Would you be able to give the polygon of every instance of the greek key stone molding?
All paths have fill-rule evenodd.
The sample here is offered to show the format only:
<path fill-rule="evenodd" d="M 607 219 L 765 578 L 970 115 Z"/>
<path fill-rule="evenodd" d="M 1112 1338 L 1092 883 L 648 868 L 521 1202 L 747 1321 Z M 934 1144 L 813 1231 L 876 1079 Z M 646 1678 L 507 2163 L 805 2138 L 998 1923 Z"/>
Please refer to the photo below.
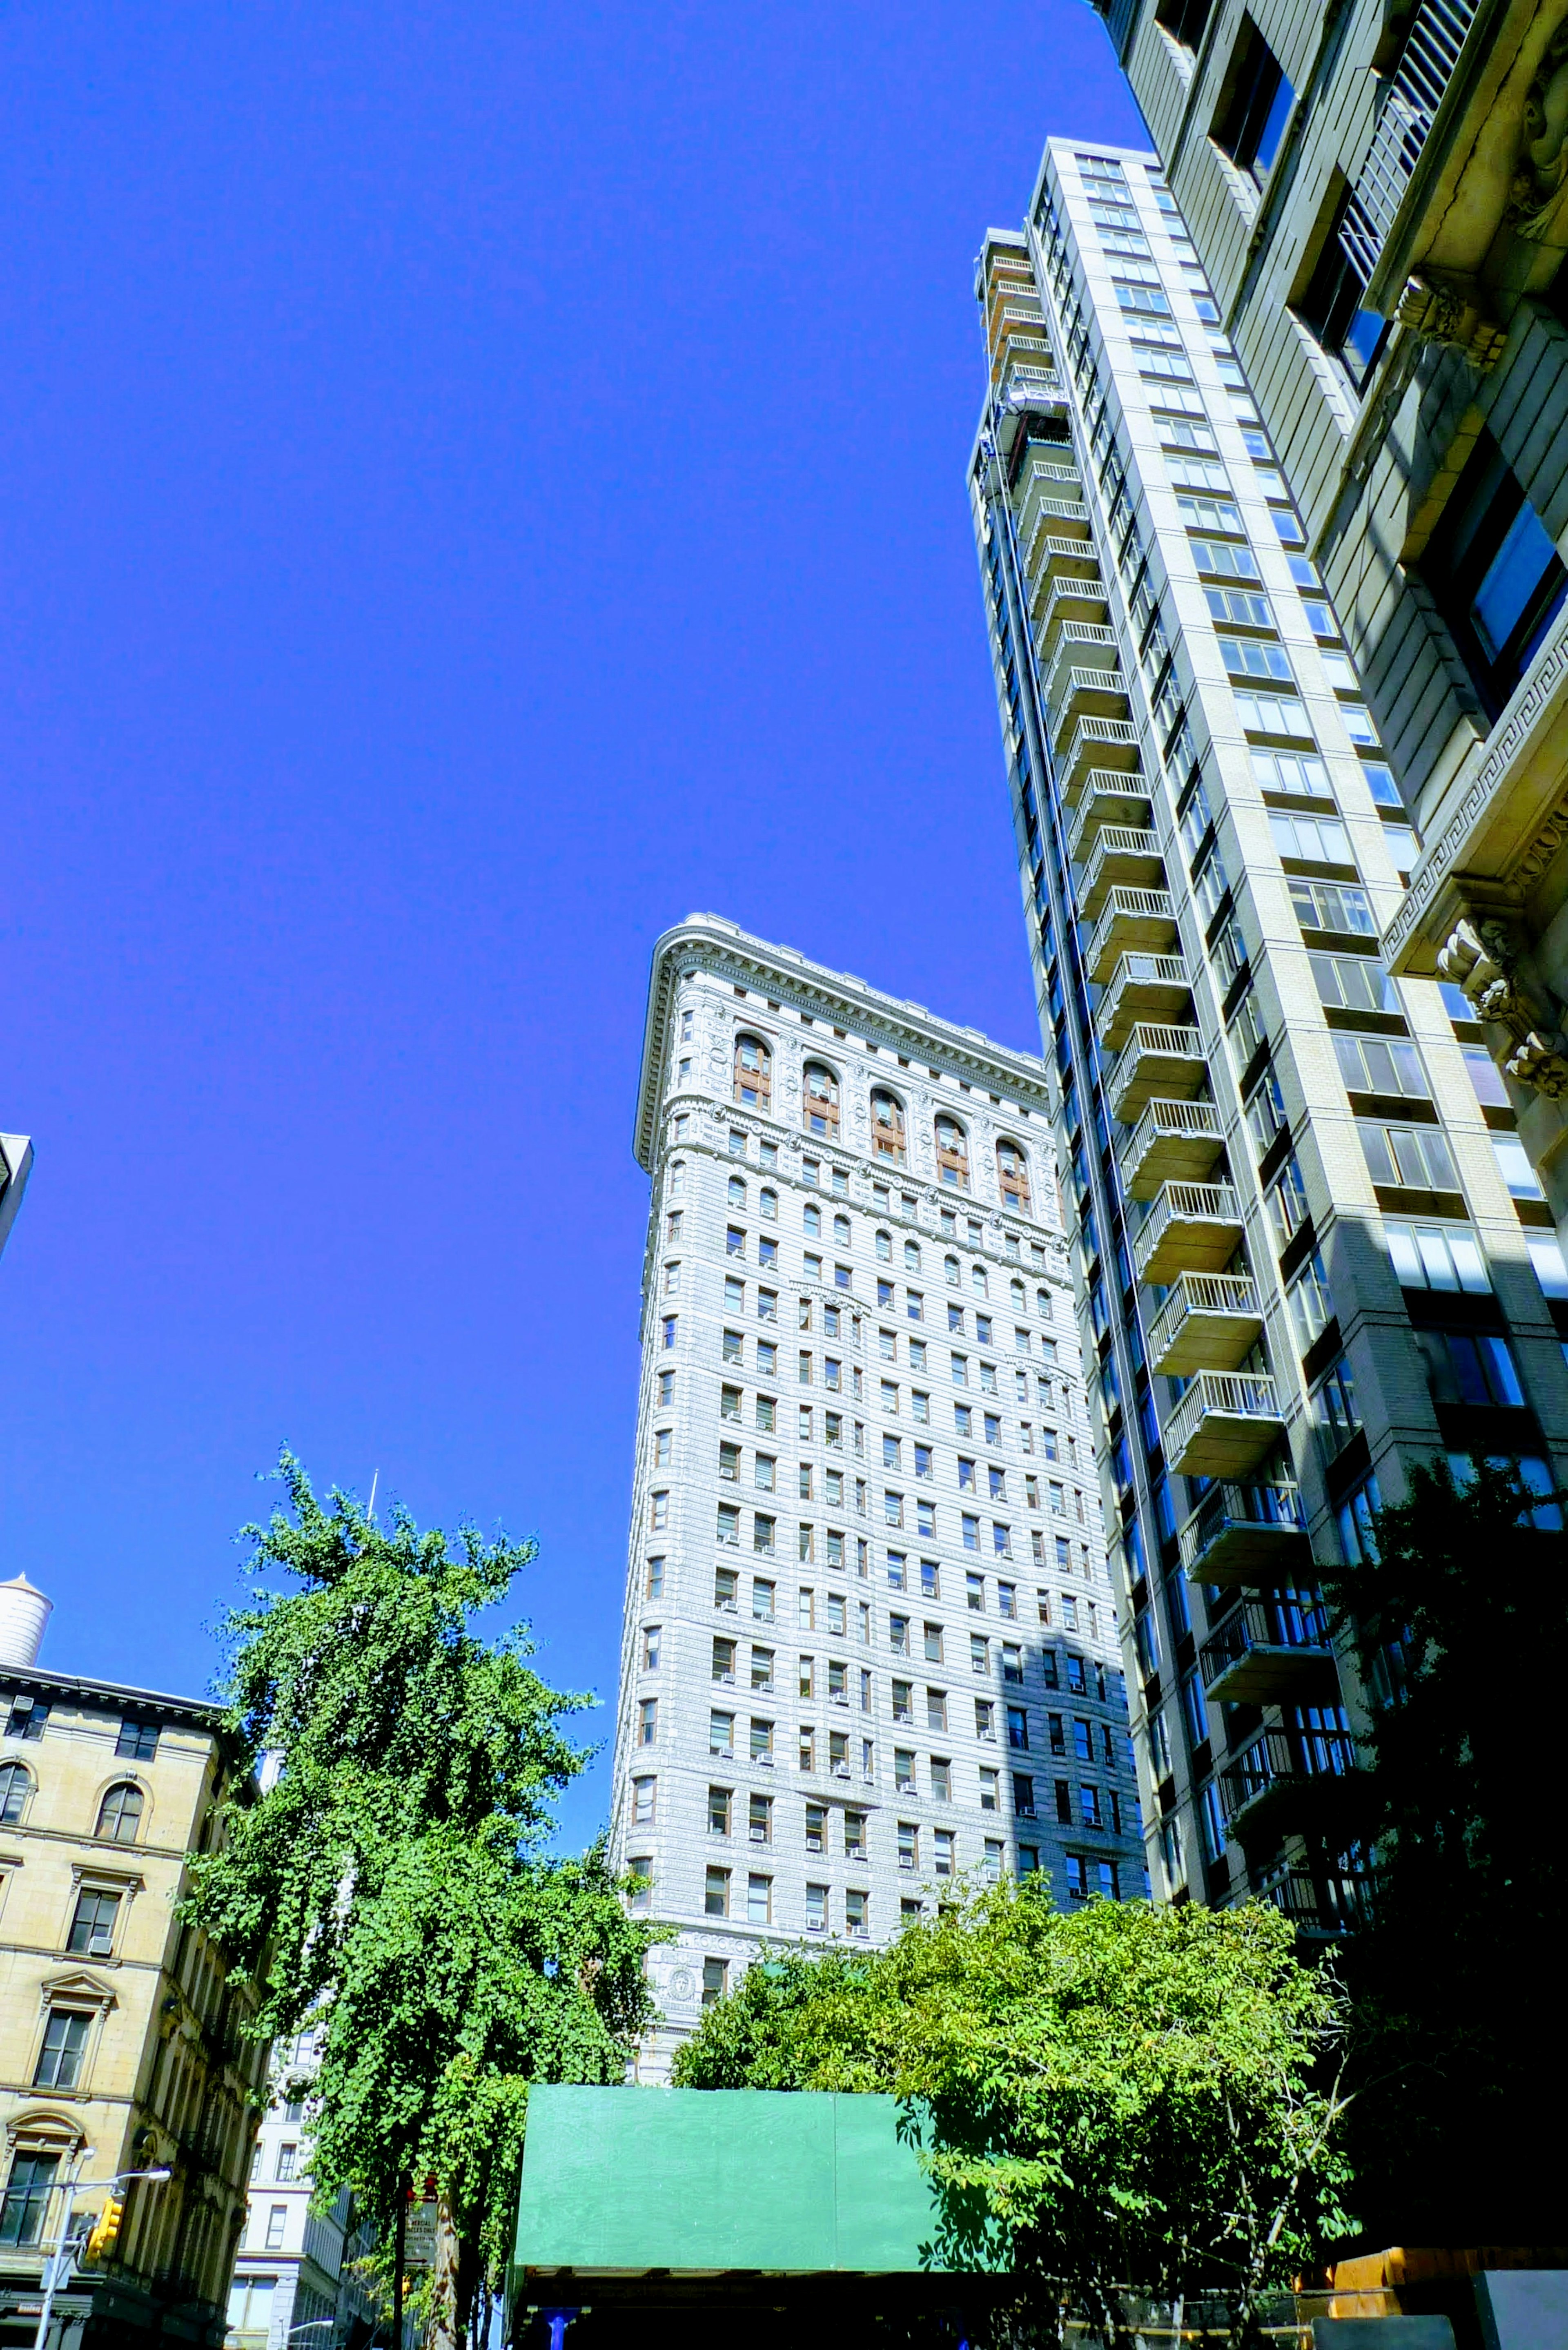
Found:
<path fill-rule="evenodd" d="M 1440 951 L 1437 961 L 1441 977 L 1460 986 L 1479 1022 L 1503 1032 L 1507 1044 L 1490 1047 L 1507 1076 L 1551 1099 L 1561 1100 L 1568 1091 L 1568 1059 L 1561 1049 L 1562 1040 L 1517 977 L 1520 951 L 1516 935 L 1509 924 L 1495 918 L 1462 918 Z"/>
<path fill-rule="evenodd" d="M 1385 936 L 1386 953 L 1395 964 L 1448 880 L 1463 865 L 1466 844 L 1552 697 L 1568 680 L 1568 609 L 1539 657 L 1529 677 L 1484 745 L 1476 771 L 1448 826 L 1426 848 L 1398 911 Z M 1527 852 L 1520 871 L 1524 879 L 1535 878 L 1529 865 L 1546 838 L 1544 832 Z M 1568 834 L 1568 816 L 1563 817 L 1563 829 L 1552 841 Z"/>

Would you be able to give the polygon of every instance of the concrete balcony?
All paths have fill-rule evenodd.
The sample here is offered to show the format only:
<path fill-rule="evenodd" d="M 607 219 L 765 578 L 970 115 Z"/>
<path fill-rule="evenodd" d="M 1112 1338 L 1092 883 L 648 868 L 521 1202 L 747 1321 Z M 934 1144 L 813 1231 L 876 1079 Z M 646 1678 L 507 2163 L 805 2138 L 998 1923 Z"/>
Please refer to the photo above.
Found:
<path fill-rule="evenodd" d="M 1107 827 L 1098 834 L 1078 883 L 1076 893 L 1081 919 L 1096 920 L 1113 886 L 1164 888 L 1166 874 L 1158 837 L 1152 830 L 1126 827 Z"/>
<path fill-rule="evenodd" d="M 1058 534 L 1044 536 L 1036 533 L 1030 545 L 1031 560 L 1025 571 L 1042 598 L 1048 588 L 1066 579 L 1099 583 L 1100 576 L 1098 562 L 1092 542 Z M 1103 587 L 1098 590 L 1104 604 Z"/>
<path fill-rule="evenodd" d="M 1338 1676 L 1324 1608 L 1287 1599 L 1244 1601 L 1199 1648 L 1199 1661 L 1205 1693 L 1212 1701 L 1315 1705 L 1337 1703 L 1340 1694 Z"/>
<path fill-rule="evenodd" d="M 1174 944 L 1178 935 L 1174 908 L 1169 895 L 1165 890 L 1116 887 L 1108 891 L 1106 905 L 1090 940 L 1087 959 L 1088 976 L 1097 982 L 1105 982 L 1121 959 L 1132 950 L 1141 948 L 1165 953 Z"/>
<path fill-rule="evenodd" d="M 1118 1051 L 1137 1021 L 1144 1017 L 1173 1019 L 1190 1010 L 1190 984 L 1184 962 L 1179 955 L 1134 951 L 1124 954 L 1112 971 L 1094 1015 L 1103 1048 Z"/>
<path fill-rule="evenodd" d="M 1126 827 L 1135 829 L 1147 829 L 1152 822 L 1152 806 L 1140 776 L 1103 775 L 1081 793 L 1068 833 L 1068 855 L 1076 863 L 1087 856 L 1098 833 L 1107 827 Z"/>
<path fill-rule="evenodd" d="M 1313 1567 L 1304 1514 L 1298 1488 L 1292 1482 L 1221 1482 L 1208 1491 L 1178 1534 L 1181 1565 L 1190 1580 L 1223 1586 L 1291 1585 L 1312 1578 Z"/>
<path fill-rule="evenodd" d="M 1283 1436 L 1283 1420 L 1272 1379 L 1266 1374 L 1204 1370 L 1197 1372 L 1175 1408 L 1165 1430 L 1165 1448 L 1169 1467 L 1178 1473 L 1221 1478 L 1244 1476 L 1278 1446 Z"/>
<path fill-rule="evenodd" d="M 1148 1100 L 1119 1153 L 1124 1186 L 1134 1200 L 1151 1200 L 1167 1181 L 1203 1181 L 1224 1144 L 1219 1109 L 1210 1101 L 1156 1097 Z M 1213 1282 L 1230 1276 L 1192 1276 Z"/>
<path fill-rule="evenodd" d="M 1128 703 L 1125 684 L 1118 671 L 1101 668 L 1073 666 L 1057 673 L 1059 698 L 1050 704 L 1049 717 L 1058 757 L 1066 750 L 1080 722 L 1085 719 L 1126 720 Z"/>
<path fill-rule="evenodd" d="M 1258 1898 L 1274 1905 L 1303 1935 L 1324 1939 L 1355 1930 L 1366 1923 L 1373 1888 L 1371 1877 L 1334 1872 L 1315 1876 L 1306 1868 L 1291 1868 L 1259 1888 Z"/>
<path fill-rule="evenodd" d="M 1106 770 L 1127 773 L 1139 770 L 1139 755 L 1137 731 L 1126 718 L 1089 714 L 1078 719 L 1066 741 L 1058 744 L 1058 775 L 1064 799 L 1072 805 L 1093 775 Z"/>
<path fill-rule="evenodd" d="M 1119 656 L 1116 634 L 1108 626 L 1079 619 L 1064 620 L 1058 629 L 1045 672 L 1044 688 L 1047 702 L 1055 709 L 1064 689 L 1063 681 L 1068 670 L 1074 666 L 1108 671 L 1119 674 Z"/>
<path fill-rule="evenodd" d="M 1025 571 L 1032 574 L 1036 568 L 1035 554 L 1037 546 L 1054 537 L 1073 540 L 1092 554 L 1089 516 L 1079 494 L 1044 494 L 1034 499 L 1033 526 L 1020 534 Z"/>
<path fill-rule="evenodd" d="M 1122 1125 L 1130 1125 L 1156 1095 L 1169 1098 L 1194 1092 L 1206 1080 L 1207 1067 L 1201 1032 L 1195 1027 L 1140 1023 L 1134 1027 L 1109 1075 L 1106 1089 L 1112 1118 Z"/>
<path fill-rule="evenodd" d="M 1237 1195 L 1229 1184 L 1170 1182 L 1161 1187 L 1149 1215 L 1134 1240 L 1135 1267 L 1139 1283 L 1168 1286 L 1184 1271 L 1222 1271 L 1242 1240 L 1242 1217 Z"/>
<path fill-rule="evenodd" d="M 1347 1732 L 1266 1730 L 1218 1775 L 1228 1832 L 1239 1841 L 1278 1837 L 1290 1833 L 1317 1830 L 1348 1819 L 1348 1782 L 1357 1771 L 1355 1743 Z"/>
<path fill-rule="evenodd" d="M 1186 1273 L 1179 1277 L 1150 1328 L 1148 1343 L 1152 1368 L 1159 1375 L 1188 1378 L 1203 1369 L 1234 1371 L 1257 1342 L 1262 1327 L 1261 1306 L 1250 1274 Z"/>
<path fill-rule="evenodd" d="M 1050 581 L 1041 580 L 1032 617 L 1036 640 L 1044 657 L 1053 655 L 1054 635 L 1069 621 L 1078 621 L 1087 625 L 1106 625 L 1109 613 L 1105 588 L 1096 570 L 1093 577 L 1060 576 Z"/>

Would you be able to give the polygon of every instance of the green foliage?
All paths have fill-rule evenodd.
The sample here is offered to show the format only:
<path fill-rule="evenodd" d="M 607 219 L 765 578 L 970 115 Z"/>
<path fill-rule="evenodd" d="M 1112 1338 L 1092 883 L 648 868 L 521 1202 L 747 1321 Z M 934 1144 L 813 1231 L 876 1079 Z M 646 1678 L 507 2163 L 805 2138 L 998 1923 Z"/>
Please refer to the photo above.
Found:
<path fill-rule="evenodd" d="M 1015 2267 L 1056 2281 L 1096 2322 L 1114 2333 L 1118 2288 L 1133 2285 L 1159 2296 L 1210 2294 L 1227 2304 L 1238 2339 L 1249 2339 L 1262 2296 L 1347 2223 L 1338 2203 L 1346 2167 L 1336 2143 L 1342 2104 L 1324 2077 L 1343 2033 L 1341 2002 L 1330 1978 L 1298 1962 L 1289 1925 L 1267 1904 L 1220 1912 L 1097 1902 L 1065 1916 L 1054 1910 L 1044 1878 L 987 1887 L 909 1926 L 885 1952 L 794 1958 L 753 1969 L 680 2054 L 677 2079 L 695 2087 L 779 2086 L 888 2091 L 904 2100 L 941 2194 L 943 2257 L 962 2265 L 998 2254 Z"/>
<path fill-rule="evenodd" d="M 281 1569 L 291 1588 L 263 1588 L 227 1619 L 231 1720 L 254 1758 L 275 1752 L 282 1771 L 258 1803 L 232 1802 L 216 1847 L 193 1859 L 190 1914 L 223 1941 L 261 1994 L 258 2036 L 286 2036 L 311 2024 L 322 2034 L 313 2176 L 323 2201 L 346 2184 L 385 2223 L 404 2182 L 434 2178 L 452 2237 L 457 2307 L 505 2257 L 530 2080 L 616 2081 L 651 2011 L 642 1967 L 651 1931 L 628 1919 L 599 1846 L 579 1861 L 545 1857 L 554 1798 L 588 1758 L 558 1726 L 590 1700 L 551 1690 L 525 1662 L 533 1645 L 521 1630 L 486 1643 L 471 1627 L 477 1611 L 503 1601 L 535 1544 L 421 1531 L 400 1508 L 383 1527 L 336 1490 L 323 1508 L 299 1463 L 286 1452 L 279 1468 L 290 1507 L 247 1531 L 254 1575 Z"/>
<path fill-rule="evenodd" d="M 1541 1505 L 1508 1468 L 1485 1467 L 1462 1489 L 1443 1462 L 1412 1471 L 1409 1499 L 1378 1513 L 1376 1561 L 1321 1570 L 1326 1593 L 1355 1631 L 1367 1682 L 1385 1698 L 1372 1722 L 1368 1791 L 1377 1865 L 1369 1925 L 1348 1944 L 1344 1965 L 1357 2012 L 1353 2057 L 1357 2093 L 1350 2133 L 1369 2230 L 1382 2241 L 1552 2243 L 1561 2230 L 1554 2176 L 1537 2156 L 1542 2116 L 1560 2112 L 1568 2080 L 1561 2033 L 1551 2022 L 1559 2003 L 1565 1918 L 1563 1848 L 1555 1814 L 1561 1660 L 1568 1645 L 1568 1535 L 1529 1523 Z"/>

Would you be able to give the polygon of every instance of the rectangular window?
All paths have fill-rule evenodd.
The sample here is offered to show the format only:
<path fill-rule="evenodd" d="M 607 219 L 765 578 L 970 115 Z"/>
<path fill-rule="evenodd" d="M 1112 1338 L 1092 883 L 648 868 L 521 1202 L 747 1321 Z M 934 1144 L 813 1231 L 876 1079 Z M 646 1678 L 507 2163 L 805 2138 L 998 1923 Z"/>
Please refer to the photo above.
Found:
<path fill-rule="evenodd" d="M 727 1868 L 709 1867 L 705 1874 L 705 1915 L 725 1917 L 729 1916 L 730 1887 L 731 1873 Z"/>
<path fill-rule="evenodd" d="M 1402 1287 L 1479 1293 L 1490 1291 L 1490 1283 L 1476 1236 L 1468 1223 L 1418 1224 L 1385 1219 L 1384 1231 L 1396 1276 Z"/>
<path fill-rule="evenodd" d="M 805 1888 L 805 1924 L 807 1932 L 821 1933 L 827 1931 L 828 1887 L 824 1885 L 808 1883 Z"/>
<path fill-rule="evenodd" d="M 727 1992 L 728 1960 L 709 1957 L 703 1960 L 701 2002 L 704 2008 L 716 2004 Z"/>
<path fill-rule="evenodd" d="M 1490 432 L 1484 428 L 1434 531 L 1420 567 L 1484 704 L 1495 719 L 1524 674 L 1568 594 L 1568 573 L 1541 520 Z"/>
<path fill-rule="evenodd" d="M 113 1955 L 113 1940 L 121 1898 L 118 1892 L 85 1888 L 79 1893 L 66 1948 L 71 1954 L 106 1960 Z"/>
<path fill-rule="evenodd" d="M 78 2084 L 90 2023 L 89 2015 L 55 2009 L 49 2013 L 34 2077 L 34 2085 L 52 2089 L 74 2089 Z"/>

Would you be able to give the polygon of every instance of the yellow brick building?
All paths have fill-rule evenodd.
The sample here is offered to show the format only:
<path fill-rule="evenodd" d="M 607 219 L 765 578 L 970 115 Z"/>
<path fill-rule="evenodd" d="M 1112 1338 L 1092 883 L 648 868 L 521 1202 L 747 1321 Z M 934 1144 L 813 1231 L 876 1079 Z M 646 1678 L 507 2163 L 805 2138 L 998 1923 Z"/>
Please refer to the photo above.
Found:
<path fill-rule="evenodd" d="M 220 2345 L 267 2052 L 243 2036 L 252 1995 L 228 1981 L 224 1958 L 205 1935 L 179 1920 L 188 1856 L 214 1833 L 218 1804 L 232 1789 L 240 1761 L 213 1706 L 0 1662 L 0 2345 L 33 2343 L 39 2312 L 43 2260 L 59 2233 L 67 2178 L 102 2182 L 122 2172 L 168 2166 L 168 2183 L 132 2183 L 114 2250 L 78 2272 L 60 2297 L 52 2339 L 65 2350 L 157 2344 Z M 99 2212 L 107 2191 L 82 2188 L 78 2210 Z"/>

